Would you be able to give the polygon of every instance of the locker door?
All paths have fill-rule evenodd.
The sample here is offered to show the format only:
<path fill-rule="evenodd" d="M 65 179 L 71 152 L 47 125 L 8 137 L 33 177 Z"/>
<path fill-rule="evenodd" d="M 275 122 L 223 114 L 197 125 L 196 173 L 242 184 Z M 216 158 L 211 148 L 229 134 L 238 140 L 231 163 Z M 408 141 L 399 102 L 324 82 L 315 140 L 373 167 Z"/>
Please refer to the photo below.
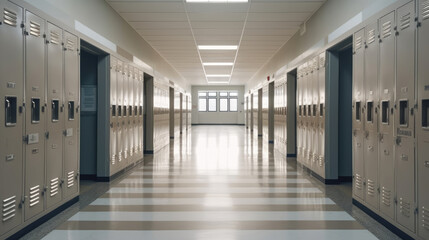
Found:
<path fill-rule="evenodd" d="M 0 61 L 0 71 L 3 75 L 0 79 L 0 98 L 2 102 L 0 106 L 0 131 L 2 135 L 0 139 L 0 153 L 1 157 L 0 166 L 0 195 L 1 207 L 0 236 L 17 226 L 22 222 L 22 208 L 19 207 L 23 192 L 23 158 L 22 154 L 23 118 L 24 116 L 21 111 L 23 104 L 23 90 L 24 86 L 23 81 L 23 33 L 20 25 L 23 21 L 22 8 L 3 0 L 0 4 L 0 15 L 2 24 L 0 26 Z"/>
<path fill-rule="evenodd" d="M 134 92 L 133 88 L 134 84 L 134 77 L 135 79 L 134 72 L 134 67 L 130 66 L 129 65 L 128 82 L 128 140 L 129 158 L 127 162 L 127 166 L 128 165 L 134 161 L 134 122 L 134 110 L 133 112 L 134 106 Z"/>
<path fill-rule="evenodd" d="M 44 198 L 42 194 L 44 190 L 45 176 L 45 110 L 46 99 L 45 70 L 45 39 L 42 37 L 45 32 L 45 21 L 39 17 L 27 11 L 26 14 L 26 45 L 26 84 L 25 89 L 26 93 L 25 100 L 28 106 L 25 110 L 26 117 L 25 122 L 25 181 L 25 196 L 28 200 L 25 204 L 25 221 L 31 218 L 44 210 Z"/>
<path fill-rule="evenodd" d="M 62 200 L 63 176 L 63 143 L 64 117 L 63 113 L 64 109 L 63 96 L 63 66 L 62 29 L 48 22 L 47 28 L 48 26 L 47 38 L 48 42 L 47 47 L 47 62 L 48 66 L 47 79 L 47 97 L 48 101 L 47 114 L 47 128 L 48 132 L 47 136 L 46 147 L 47 190 L 47 207 L 49 208 L 53 207 Z"/>
<path fill-rule="evenodd" d="M 262 96 L 262 131 L 264 142 L 268 142 L 268 85 L 267 85 L 263 87 Z"/>
<path fill-rule="evenodd" d="M 249 101 L 250 105 L 249 106 L 249 127 L 251 132 L 253 132 L 253 94 L 250 94 L 249 97 L 250 98 Z"/>
<path fill-rule="evenodd" d="M 365 34 L 366 38 L 365 61 L 365 74 L 364 78 L 365 84 L 366 110 L 366 114 L 364 144 L 365 173 L 366 193 L 365 199 L 367 203 L 377 210 L 378 208 L 378 187 L 379 183 L 378 178 L 378 106 L 379 99 L 378 92 L 378 56 L 379 46 L 377 38 L 378 34 L 377 26 L 378 27 L 377 21 L 374 23 L 369 25 L 365 28 L 366 32 Z"/>
<path fill-rule="evenodd" d="M 128 137 L 128 104 L 129 106 L 128 99 L 128 73 L 129 75 L 128 69 L 128 65 L 124 63 L 123 66 L 123 80 L 122 84 L 123 98 L 123 106 L 122 127 L 122 146 L 123 160 L 121 163 L 121 169 L 125 167 L 127 163 L 129 156 L 128 152 L 129 150 L 128 146 L 129 142 Z"/>
<path fill-rule="evenodd" d="M 429 162 L 428 158 L 429 150 L 429 127 L 428 123 L 429 115 L 429 69 L 427 66 L 429 59 L 429 49 L 427 45 L 427 39 L 429 39 L 429 0 L 419 0 L 419 21 L 421 25 L 418 30 L 418 44 L 417 48 L 418 60 L 418 108 L 419 106 L 416 130 L 418 141 L 418 159 L 417 164 L 418 184 L 419 222 L 418 226 L 419 230 L 419 235 L 425 239 L 429 239 L 429 194 L 427 190 L 427 184 L 429 181 Z"/>
<path fill-rule="evenodd" d="M 134 70 L 134 82 L 133 80 L 134 88 L 133 86 L 134 95 L 133 93 L 134 99 L 134 112 L 133 129 L 134 139 L 133 143 L 134 153 L 134 161 L 136 161 L 140 159 L 139 154 L 139 134 L 138 136 L 139 128 L 138 130 L 139 123 L 138 125 L 139 117 L 138 113 L 139 103 L 139 95 L 138 91 L 139 85 L 139 71 L 136 67 Z"/>
<path fill-rule="evenodd" d="M 325 81 L 325 53 L 319 54 L 319 61 L 318 80 L 319 84 L 318 87 L 319 91 L 318 114 L 319 118 L 318 139 L 318 168 L 319 166 L 321 176 L 325 178 Z"/>
<path fill-rule="evenodd" d="M 395 34 L 394 30 L 395 24 L 395 12 L 391 12 L 383 17 L 379 20 L 380 38 L 381 40 L 379 45 L 380 51 L 379 85 L 380 103 L 380 108 L 379 129 L 380 133 L 379 138 L 379 161 L 380 201 L 380 211 L 392 219 L 394 219 L 394 208 L 393 204 L 394 184 L 394 151 L 392 141 L 393 143 L 393 119 L 395 83 Z"/>
<path fill-rule="evenodd" d="M 111 171 L 110 169 L 111 174 L 115 173 L 117 169 L 116 170 L 117 162 L 116 157 L 117 151 L 117 145 L 116 147 L 117 141 L 116 137 L 117 131 L 117 106 L 116 91 L 117 85 L 116 87 L 117 81 L 117 59 L 110 55 L 110 157 Z"/>
<path fill-rule="evenodd" d="M 312 116 L 313 120 L 312 135 L 313 142 L 312 143 L 312 162 L 314 170 L 320 175 L 320 168 L 318 164 L 319 154 L 319 146 L 318 148 L 319 142 L 319 137 L 318 139 L 319 133 L 319 111 L 318 107 L 319 103 L 319 77 L 318 79 L 319 58 L 317 57 L 313 59 L 312 87 Z"/>
<path fill-rule="evenodd" d="M 297 161 L 301 163 L 301 152 L 302 146 L 301 139 L 302 139 L 301 135 L 301 131 L 302 125 L 301 126 L 302 118 L 302 109 L 301 80 L 301 69 L 300 65 L 297 69 L 297 86 L 296 90 L 297 94 L 296 94 L 297 99 L 296 103 L 297 105 L 296 109 L 297 123 L 297 149 Z"/>
<path fill-rule="evenodd" d="M 123 104 L 124 106 L 123 99 L 123 68 L 123 64 L 121 61 L 117 60 L 117 75 L 116 73 L 117 79 L 116 77 L 117 85 L 117 138 L 117 160 L 118 160 L 116 169 L 120 169 L 123 159 L 123 146 L 122 131 L 124 123 L 123 112 Z"/>
<path fill-rule="evenodd" d="M 140 157 L 143 158 L 144 144 L 143 140 L 144 138 L 144 120 L 143 116 L 144 110 L 144 100 L 143 96 L 144 90 L 144 85 L 143 72 L 141 71 L 139 71 L 139 99 L 140 97 L 139 103 L 140 101 L 139 118 L 140 121 L 139 126 L 139 147 Z"/>
<path fill-rule="evenodd" d="M 353 192 L 354 196 L 364 201 L 364 158 L 363 154 L 364 114 L 363 108 L 365 99 L 364 84 L 364 51 L 365 29 L 362 29 L 355 33 L 353 39 L 353 110 L 353 177 Z"/>
<path fill-rule="evenodd" d="M 76 36 L 65 31 L 64 36 L 65 43 L 64 54 L 64 93 L 65 105 L 64 117 L 65 121 L 64 142 L 64 174 L 65 178 L 64 197 L 67 198 L 76 195 L 79 191 L 79 183 L 78 179 L 79 171 L 79 132 L 80 114 L 78 105 L 79 101 L 79 91 L 80 87 L 79 74 L 79 40 Z"/>

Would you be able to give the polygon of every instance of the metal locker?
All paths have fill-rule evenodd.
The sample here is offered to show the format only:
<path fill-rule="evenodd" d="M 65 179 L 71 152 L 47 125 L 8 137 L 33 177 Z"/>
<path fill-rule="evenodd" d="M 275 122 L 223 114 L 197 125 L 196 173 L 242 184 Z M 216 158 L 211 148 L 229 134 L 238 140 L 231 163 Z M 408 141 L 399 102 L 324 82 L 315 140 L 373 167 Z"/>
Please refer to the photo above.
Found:
<path fill-rule="evenodd" d="M 296 113 L 297 119 L 297 161 L 301 163 L 302 161 L 302 156 L 301 158 L 302 152 L 302 136 L 301 132 L 302 130 L 302 80 L 301 76 L 302 70 L 301 66 L 298 66 L 297 71 L 297 106 L 296 110 L 298 112 Z"/>
<path fill-rule="evenodd" d="M 25 196 L 25 222 L 44 210 L 44 198 L 43 194 L 45 183 L 45 115 L 46 105 L 45 64 L 45 40 L 43 36 L 45 32 L 45 20 L 37 16 L 30 12 L 26 11 L 25 16 L 25 36 L 26 62 L 25 66 L 26 70 L 25 89 L 25 101 L 27 106 L 25 109 L 25 144 L 25 180 L 24 184 Z"/>
<path fill-rule="evenodd" d="M 379 43 L 379 87 L 378 85 L 380 99 L 379 136 L 379 185 L 380 196 L 379 203 L 381 212 L 390 218 L 394 220 L 394 207 L 393 203 L 394 187 L 394 158 L 393 137 L 394 133 L 393 128 L 393 122 L 395 87 L 395 34 L 394 30 L 395 26 L 395 12 L 391 12 L 379 19 L 380 38 Z"/>
<path fill-rule="evenodd" d="M 139 95 L 138 91 L 139 85 L 139 70 L 138 68 L 134 68 L 134 75 L 133 88 L 134 94 L 133 92 L 134 99 L 134 103 L 133 110 L 134 114 L 133 125 L 133 129 L 134 138 L 133 143 L 134 157 L 134 161 L 136 161 L 140 160 L 139 151 L 139 138 L 138 134 L 139 130 L 138 126 L 139 114 L 138 116 L 139 100 Z"/>
<path fill-rule="evenodd" d="M 118 164 L 117 169 L 120 169 L 120 166 L 123 160 L 124 153 L 123 152 L 123 139 L 122 135 L 123 135 L 122 131 L 124 123 L 123 110 L 123 104 L 124 106 L 123 99 L 123 73 L 124 75 L 123 69 L 123 65 L 122 61 L 117 60 L 117 79 L 116 77 L 117 85 L 117 138 L 117 161 L 118 159 L 117 166 Z"/>
<path fill-rule="evenodd" d="M 312 136 L 311 137 L 312 141 L 311 150 L 311 157 L 312 163 L 311 161 L 313 171 L 320 175 L 320 168 L 318 165 L 319 152 L 318 151 L 318 142 L 319 138 L 318 137 L 319 119 L 318 114 L 319 116 L 319 111 L 318 107 L 319 103 L 319 88 L 318 71 L 318 67 L 319 61 L 318 56 L 312 59 L 312 78 L 311 88 L 312 106 L 311 104 L 312 112 L 312 128 L 311 132 Z"/>
<path fill-rule="evenodd" d="M 311 79 L 310 64 L 308 61 L 304 66 L 305 71 L 304 74 L 304 103 L 306 107 L 305 115 L 304 138 L 304 147 L 305 151 L 304 156 L 304 160 L 307 167 L 311 168 L 311 147 L 312 141 L 311 136 L 312 138 L 311 129 L 311 115 L 312 117 L 311 108 L 312 101 L 311 94 Z"/>
<path fill-rule="evenodd" d="M 128 132 L 129 116 L 128 112 L 129 100 L 128 98 L 129 94 L 128 86 L 129 70 L 129 65 L 125 63 L 123 65 L 123 80 L 122 85 L 123 97 L 123 101 L 122 122 L 122 146 L 123 160 L 121 164 L 121 168 L 124 168 L 127 164 L 129 156 L 129 145 Z"/>
<path fill-rule="evenodd" d="M 138 123 L 139 127 L 138 131 L 139 133 L 139 157 L 142 158 L 143 158 L 143 153 L 144 149 L 143 149 L 144 129 L 144 120 L 143 116 L 144 108 L 144 102 L 143 95 L 144 89 L 143 75 L 143 71 L 139 70 L 139 85 L 138 89 L 139 101 L 139 119 Z"/>
<path fill-rule="evenodd" d="M 378 136 L 378 105 L 379 101 L 378 86 L 378 61 L 379 43 L 377 38 L 378 34 L 378 25 L 376 21 L 365 28 L 366 43 L 365 50 L 365 71 L 364 80 L 366 104 L 365 109 L 366 114 L 364 144 L 365 176 L 366 191 L 365 192 L 365 201 L 370 205 L 376 209 L 378 209 L 379 201 L 379 196 L 378 189 L 379 185 L 378 172 L 378 149 L 379 145 Z"/>
<path fill-rule="evenodd" d="M 425 239 L 429 239 L 429 194 L 427 190 L 427 184 L 429 181 L 429 162 L 428 158 L 429 150 L 429 88 L 429 69 L 427 66 L 429 59 L 429 48 L 427 45 L 427 39 L 429 39 L 429 0 L 420 0 L 418 8 L 419 10 L 418 22 L 419 20 L 417 53 L 418 65 L 417 67 L 418 71 L 418 100 L 417 104 L 418 108 L 418 113 L 416 129 L 418 144 L 417 150 L 418 152 L 417 168 L 418 202 L 419 206 L 418 213 L 418 234 Z"/>
<path fill-rule="evenodd" d="M 175 137 L 179 137 L 180 135 L 180 98 L 180 93 L 176 88 L 174 91 L 174 113 L 175 111 L 174 119 L 175 131 L 174 129 L 175 135 Z"/>
<path fill-rule="evenodd" d="M 364 182 L 365 178 L 364 173 L 363 137 L 364 133 L 364 106 L 365 102 L 364 79 L 364 51 L 365 33 L 365 29 L 362 29 L 355 33 L 354 32 L 353 41 L 353 101 L 353 114 L 353 149 L 352 147 L 353 155 L 353 192 L 354 196 L 364 201 Z"/>
<path fill-rule="evenodd" d="M 192 96 L 190 93 L 188 96 L 188 130 L 190 130 L 192 126 Z"/>
<path fill-rule="evenodd" d="M 126 165 L 128 165 L 134 161 L 134 148 L 133 150 L 134 144 L 134 123 L 133 125 L 134 117 L 134 89 L 133 91 L 134 85 L 134 67 L 130 65 L 129 64 L 128 73 L 128 86 L 127 84 L 128 90 L 128 133 L 127 137 L 128 141 L 128 151 L 129 157 L 127 161 Z"/>
<path fill-rule="evenodd" d="M 262 137 L 263 131 L 262 133 L 263 128 L 262 115 L 262 106 L 263 102 L 262 100 L 263 94 L 262 89 L 261 87 L 258 91 L 258 137 Z"/>
<path fill-rule="evenodd" d="M 264 142 L 268 142 L 269 140 L 269 132 L 268 134 L 269 128 L 269 112 L 268 114 L 269 108 L 269 87 L 267 83 L 262 89 L 262 133 Z"/>
<path fill-rule="evenodd" d="M 64 119 L 65 123 L 64 138 L 64 175 L 65 179 L 64 194 L 64 199 L 75 195 L 79 192 L 79 138 L 80 131 L 79 125 L 80 121 L 79 100 L 79 91 L 80 87 L 79 74 L 79 39 L 74 35 L 64 30 L 64 96 L 65 104 Z"/>
<path fill-rule="evenodd" d="M 318 76 L 318 84 L 319 97 L 318 106 L 315 107 L 318 109 L 318 118 L 319 116 L 318 123 L 319 121 L 318 128 L 318 158 L 317 162 L 319 170 L 319 173 L 324 179 L 325 175 L 325 106 L 326 108 L 325 101 L 325 82 L 326 84 L 325 75 L 325 68 L 326 58 L 325 51 L 319 55 Z"/>
<path fill-rule="evenodd" d="M 253 132 L 255 137 L 258 137 L 259 126 L 259 121 L 258 116 L 259 118 L 258 108 L 259 106 L 258 90 L 255 90 L 253 94 L 253 128 Z"/>
<path fill-rule="evenodd" d="M 180 107 L 179 108 L 180 117 L 179 121 L 180 125 L 179 130 L 180 128 L 180 134 L 184 133 L 183 132 L 183 125 L 184 125 L 183 121 L 184 117 L 183 119 L 184 112 L 183 99 L 184 98 L 183 93 L 180 93 L 179 104 Z"/>
<path fill-rule="evenodd" d="M 248 109 L 249 113 L 248 112 L 249 119 L 249 128 L 252 133 L 253 131 L 253 94 L 249 94 L 249 111 Z"/>
<path fill-rule="evenodd" d="M 63 83 L 63 50 L 62 46 L 63 40 L 62 29 L 48 22 L 47 29 L 47 100 L 48 98 L 47 117 L 46 152 L 46 167 L 47 171 L 46 176 L 47 191 L 46 195 L 47 207 L 50 208 L 61 202 L 62 198 L 62 192 L 64 184 L 63 171 L 63 150 L 64 112 L 63 92 L 64 88 Z"/>
<path fill-rule="evenodd" d="M 117 151 L 118 153 L 117 146 L 117 71 L 118 73 L 117 64 L 117 60 L 114 56 L 110 56 L 110 157 L 111 171 L 111 175 L 117 172 L 120 169 L 117 169 Z"/>
<path fill-rule="evenodd" d="M 24 87 L 23 62 L 23 33 L 20 26 L 23 22 L 23 15 L 22 8 L 3 0 L 0 4 L 0 15 L 1 19 L 0 32 L 0 50 L 1 54 L 0 59 L 0 71 L 3 75 L 0 79 L 0 98 L 2 102 L 0 112 L 0 131 L 2 135 L 0 139 L 0 195 L 1 207 L 0 236 L 22 223 L 22 209 L 20 205 L 23 199 L 23 151 L 22 147 L 23 125 L 23 91 Z"/>

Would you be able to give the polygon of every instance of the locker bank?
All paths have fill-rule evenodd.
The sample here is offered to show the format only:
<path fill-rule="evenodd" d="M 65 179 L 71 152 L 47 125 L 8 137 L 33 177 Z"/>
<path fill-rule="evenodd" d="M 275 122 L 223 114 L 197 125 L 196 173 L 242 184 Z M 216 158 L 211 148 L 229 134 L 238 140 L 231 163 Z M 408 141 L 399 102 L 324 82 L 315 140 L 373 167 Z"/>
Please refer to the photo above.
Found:
<path fill-rule="evenodd" d="M 429 68 L 429 0 L 316 0 L 312 1 L 266 0 L 142 0 L 126 1 L 104 0 L 0 0 L 0 154 L 0 239 L 351 239 L 429 239 Z"/>

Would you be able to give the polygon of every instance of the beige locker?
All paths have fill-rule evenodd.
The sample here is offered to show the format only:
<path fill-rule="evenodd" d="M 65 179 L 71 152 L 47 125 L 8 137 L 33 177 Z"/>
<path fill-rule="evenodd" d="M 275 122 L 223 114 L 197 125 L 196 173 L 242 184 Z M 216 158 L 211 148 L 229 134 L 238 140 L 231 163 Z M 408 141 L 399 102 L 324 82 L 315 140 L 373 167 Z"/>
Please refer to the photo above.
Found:
<path fill-rule="evenodd" d="M 46 175 L 47 187 L 46 199 L 48 209 L 57 206 L 62 200 L 64 184 L 64 178 L 63 171 L 64 167 L 63 160 L 63 133 L 65 125 L 64 124 L 64 101 L 63 90 L 64 92 L 63 77 L 64 72 L 63 65 L 63 49 L 62 45 L 63 41 L 62 29 L 48 22 L 47 29 L 47 91 L 48 106 L 47 109 L 47 126 L 46 155 L 46 167 L 47 171 Z"/>
<path fill-rule="evenodd" d="M 129 115 L 128 109 L 129 105 L 129 91 L 128 86 L 129 70 L 129 66 L 126 62 L 123 65 L 123 78 L 122 82 L 123 100 L 122 131 L 122 142 L 123 160 L 121 164 L 121 169 L 123 168 L 127 165 L 129 158 L 129 139 L 128 135 Z"/>
<path fill-rule="evenodd" d="M 320 169 L 318 166 L 319 150 L 318 152 L 319 137 L 318 139 L 319 131 L 318 132 L 319 124 L 319 111 L 318 107 L 319 103 L 319 89 L 318 68 L 319 60 L 318 56 L 311 60 L 311 114 L 312 112 L 311 121 L 311 137 L 312 141 L 311 146 L 311 162 L 312 170 L 321 176 Z"/>
<path fill-rule="evenodd" d="M 418 108 L 418 113 L 416 129 L 418 143 L 417 168 L 418 202 L 418 235 L 425 239 L 429 239 L 429 193 L 427 190 L 427 184 L 429 181 L 429 162 L 428 158 L 429 154 L 429 86 L 429 68 L 427 67 L 429 52 L 429 48 L 427 44 L 427 39 L 429 39 L 429 0 L 420 0 L 418 8 L 419 10 L 419 16 L 418 18 L 420 25 L 418 29 L 418 46 L 417 44 L 418 64 L 417 68 L 418 70 L 418 93 L 418 100 L 417 104 Z"/>
<path fill-rule="evenodd" d="M 393 115 L 394 111 L 395 85 L 395 34 L 394 30 L 395 24 L 395 12 L 391 12 L 379 19 L 380 38 L 379 49 L 379 85 L 378 87 L 380 99 L 379 135 L 379 188 L 380 194 L 379 203 L 381 212 L 390 218 L 394 220 L 394 207 L 393 203 L 394 189 L 394 158 L 393 137 L 394 132 L 393 129 L 394 119 Z"/>
<path fill-rule="evenodd" d="M 45 203 L 43 194 L 45 183 L 45 152 L 46 96 L 45 71 L 45 40 L 43 36 L 45 32 L 45 20 L 37 16 L 30 12 L 26 11 L 25 30 L 25 47 L 26 51 L 25 68 L 26 73 L 25 86 L 25 100 L 26 104 L 25 113 L 25 178 L 24 182 L 25 198 L 25 222 L 44 211 L 44 205 Z"/>
<path fill-rule="evenodd" d="M 134 158 L 134 162 L 138 161 L 141 157 L 139 155 L 139 127 L 138 122 L 139 118 L 138 109 L 140 104 L 139 103 L 139 95 L 138 91 L 139 87 L 139 69 L 134 67 L 133 91 L 134 102 L 133 111 L 134 116 L 133 123 L 133 144 Z"/>
<path fill-rule="evenodd" d="M 365 193 L 365 201 L 375 209 L 379 209 L 379 195 L 378 188 L 379 184 L 378 167 L 378 150 L 379 146 L 378 141 L 378 122 L 379 110 L 378 102 L 379 104 L 378 83 L 378 67 L 379 69 L 378 59 L 379 43 L 377 38 L 378 34 L 378 26 L 377 21 L 368 25 L 365 29 L 366 43 L 364 67 L 365 71 L 364 79 L 365 83 L 365 90 L 366 104 L 365 108 L 366 114 L 364 142 L 365 177 L 365 182 L 366 186 Z"/>
<path fill-rule="evenodd" d="M 318 147 L 317 165 L 318 170 L 319 168 L 319 173 L 321 177 L 325 178 L 325 107 L 326 109 L 325 100 L 325 86 L 326 82 L 325 77 L 325 70 L 326 58 L 325 51 L 319 55 L 318 70 L 318 89 L 319 93 L 318 100 L 318 106 L 316 106 L 318 110 L 318 123 L 317 134 L 318 142 L 317 149 Z"/>
<path fill-rule="evenodd" d="M 117 80 L 116 78 L 117 84 L 117 160 L 118 160 L 116 169 L 120 169 L 124 158 L 124 154 L 123 137 L 122 138 L 123 132 L 124 123 L 123 110 L 124 103 L 123 100 L 123 82 L 124 76 L 123 65 L 122 61 L 117 60 Z"/>
<path fill-rule="evenodd" d="M 352 113 L 353 117 L 353 185 L 353 195 L 361 200 L 364 200 L 365 192 L 364 186 L 365 176 L 365 166 L 363 150 L 364 127 L 365 119 L 364 113 L 365 97 L 365 93 L 364 88 L 365 84 L 364 77 L 364 61 L 365 29 L 362 29 L 354 33 L 353 40 L 353 101 L 353 109 Z"/>
<path fill-rule="evenodd" d="M 143 146 L 144 132 L 144 120 L 143 116 L 144 108 L 144 101 L 143 97 L 144 89 L 143 75 L 143 71 L 139 70 L 139 83 L 138 87 L 139 103 L 139 119 L 138 124 L 139 130 L 138 128 L 139 138 L 139 157 L 142 158 L 143 158 L 144 144 Z"/>
<path fill-rule="evenodd" d="M 118 166 L 117 161 L 117 151 L 118 153 L 117 146 L 117 74 L 118 70 L 117 65 L 117 60 L 114 56 L 110 56 L 110 146 L 109 151 L 110 149 L 110 155 L 111 175 L 115 173 L 119 170 L 117 167 Z"/>
<path fill-rule="evenodd" d="M 23 13 L 21 8 L 13 4 L 6 1 L 0 1 L 0 14 L 2 25 L 0 25 L 0 61 L 0 71 L 3 75 L 0 79 L 0 98 L 2 102 L 0 112 L 0 129 L 2 136 L 0 139 L 0 195 L 1 207 L 0 236 L 21 224 L 23 215 L 22 209 L 20 205 L 23 198 L 23 149 L 22 145 L 23 129 L 23 91 L 24 87 L 23 62 L 23 33 L 20 24 L 23 23 Z"/>

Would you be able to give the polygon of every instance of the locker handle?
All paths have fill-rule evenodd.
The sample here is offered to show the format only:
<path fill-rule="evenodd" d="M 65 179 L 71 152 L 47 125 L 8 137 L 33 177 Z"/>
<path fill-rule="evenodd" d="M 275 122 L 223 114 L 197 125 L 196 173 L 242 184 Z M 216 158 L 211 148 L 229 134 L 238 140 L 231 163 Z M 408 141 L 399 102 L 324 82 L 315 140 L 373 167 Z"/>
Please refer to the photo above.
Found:
<path fill-rule="evenodd" d="M 429 161 L 425 161 L 424 164 L 425 167 L 429 168 Z"/>

